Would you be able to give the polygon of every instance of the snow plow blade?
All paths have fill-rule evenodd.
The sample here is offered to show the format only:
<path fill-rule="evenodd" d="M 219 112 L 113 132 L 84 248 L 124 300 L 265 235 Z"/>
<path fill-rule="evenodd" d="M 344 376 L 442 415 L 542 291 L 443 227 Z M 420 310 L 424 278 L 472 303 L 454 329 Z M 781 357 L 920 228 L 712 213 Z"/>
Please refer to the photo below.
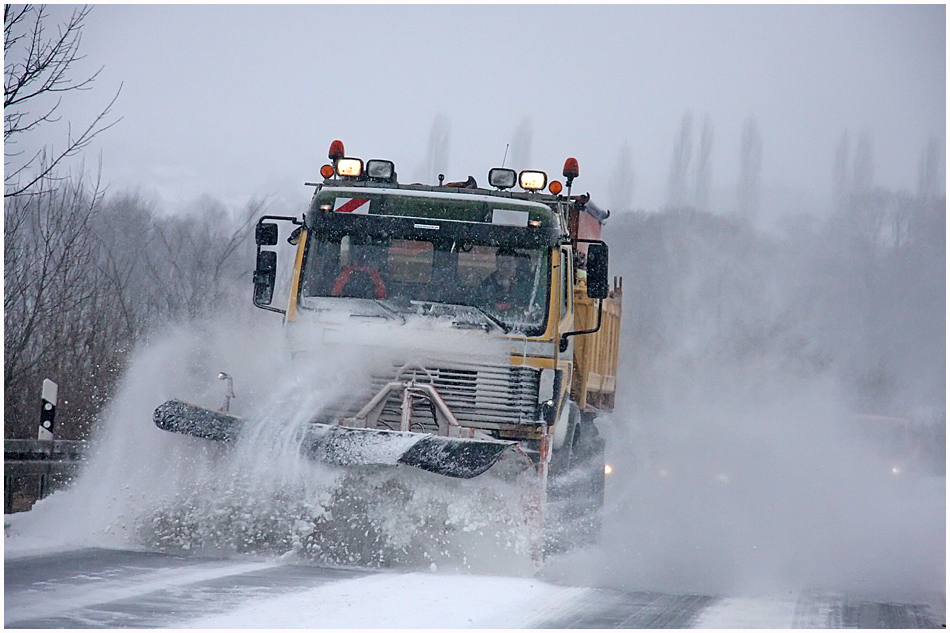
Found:
<path fill-rule="evenodd" d="M 242 423 L 241 419 L 226 413 L 211 410 L 177 400 L 169 400 L 157 407 L 153 413 L 153 420 L 158 427 L 164 430 L 211 440 L 229 442 L 237 439 Z"/>
<path fill-rule="evenodd" d="M 308 458 L 340 466 L 386 466 L 405 465 L 448 477 L 467 479 L 477 477 L 497 465 L 499 474 L 505 476 L 516 475 L 533 466 L 531 458 L 513 441 L 453 438 L 421 433 L 344 427 L 339 425 L 311 424 L 303 433 L 301 440 L 301 452 Z M 155 409 L 153 419 L 156 425 L 164 430 L 222 442 L 236 441 L 243 423 L 240 418 L 171 399 Z"/>
<path fill-rule="evenodd" d="M 518 472 L 532 465 L 530 459 L 515 442 L 451 438 L 419 433 L 371 429 L 362 429 L 325 425 L 314 425 L 306 433 L 302 449 L 307 456 L 316 460 L 343 466 L 378 465 L 406 465 L 449 477 L 468 479 L 480 475 L 501 461 Z"/>

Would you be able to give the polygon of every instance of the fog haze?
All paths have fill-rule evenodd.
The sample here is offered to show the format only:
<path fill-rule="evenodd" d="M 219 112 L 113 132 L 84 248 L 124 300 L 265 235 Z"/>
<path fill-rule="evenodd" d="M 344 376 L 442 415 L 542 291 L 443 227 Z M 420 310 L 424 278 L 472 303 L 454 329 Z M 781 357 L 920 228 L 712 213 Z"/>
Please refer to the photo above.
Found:
<path fill-rule="evenodd" d="M 711 200 L 721 210 L 734 205 L 743 121 L 755 116 L 762 138 L 762 183 L 764 207 L 828 206 L 835 148 L 842 134 L 870 134 L 877 184 L 893 189 L 915 190 L 921 150 L 932 136 L 945 142 L 945 8 L 941 6 L 143 6 L 100 5 L 90 15 L 82 38 L 83 65 L 91 71 L 105 66 L 93 89 L 71 98 L 68 119 L 75 127 L 93 118 L 122 84 L 112 115 L 123 120 L 97 140 L 86 160 L 101 151 L 103 180 L 114 190 L 139 189 L 173 209 L 204 194 L 238 204 L 262 194 L 294 206 L 304 202 L 331 140 L 341 138 L 351 155 L 393 159 L 402 181 L 426 180 L 427 144 L 435 122 L 447 123 L 447 149 L 441 166 L 448 179 L 485 178 L 489 168 L 502 164 L 508 143 L 508 166 L 540 168 L 559 176 L 564 157 L 577 156 L 582 170 L 577 185 L 608 207 L 658 209 L 665 204 L 672 149 L 685 113 L 693 113 L 695 136 L 707 116 L 712 125 Z M 610 180 L 626 144 L 634 183 L 629 201 L 611 192 Z M 53 18 L 65 16 L 72 7 L 55 6 Z M 45 140 L 56 142 L 59 131 L 50 125 Z M 513 156 L 531 164 L 511 165 Z"/>
<path fill-rule="evenodd" d="M 57 198 L 38 198 L 36 213 L 70 229 L 86 217 L 88 259 L 112 268 L 67 262 L 61 293 L 33 297 L 34 259 L 46 245 L 7 217 L 33 218 L 31 206 L 6 204 L 5 237 L 12 264 L 5 266 L 5 296 L 24 312 L 46 300 L 48 331 L 81 332 L 49 347 L 84 361 L 114 355 L 114 373 L 99 379 L 88 363 L 68 365 L 61 391 L 89 401 L 89 428 L 108 387 L 118 385 L 102 423 L 117 454 L 138 436 L 117 425 L 138 424 L 157 468 L 168 468 L 161 451 L 187 452 L 152 426 L 148 411 L 203 375 L 219 395 L 222 366 L 246 386 L 275 360 L 233 341 L 254 341 L 241 328 L 279 328 L 279 320 L 248 305 L 254 248 L 250 229 L 261 214 L 303 213 L 332 139 L 343 139 L 350 156 L 393 159 L 402 182 L 475 179 L 483 186 L 490 167 L 539 168 L 558 178 L 566 156 L 578 158 L 581 174 L 574 187 L 613 212 L 603 230 L 611 249 L 611 274 L 623 277 L 623 322 L 616 411 L 602 422 L 614 466 L 602 548 L 567 557 L 548 571 L 568 584 L 721 593 L 818 589 L 945 595 L 946 213 L 945 209 L 946 23 L 945 6 L 428 6 L 164 6 L 95 5 L 83 28 L 80 77 L 104 67 L 92 90 L 68 94 L 60 123 L 40 127 L 28 142 L 61 147 L 67 123 L 82 129 L 120 92 L 104 130 L 84 152 L 87 177 L 99 169 L 108 195 L 69 216 Z M 32 434 L 36 399 L 25 386 L 16 393 Z M 113 503 L 90 475 L 78 497 Z M 7 338 L 27 321 L 5 303 Z M 99 303 L 69 302 L 67 292 L 89 287 Z M 50 30 L 75 8 L 51 6 Z M 101 461 L 109 468 L 140 470 L 129 458 Z M 43 376 L 23 371 L 23 384 L 38 387 Z M 103 478 L 136 493 L 124 475 Z M 87 382 L 88 397 L 65 381 Z M 208 357 L 207 366 L 180 359 Z"/>

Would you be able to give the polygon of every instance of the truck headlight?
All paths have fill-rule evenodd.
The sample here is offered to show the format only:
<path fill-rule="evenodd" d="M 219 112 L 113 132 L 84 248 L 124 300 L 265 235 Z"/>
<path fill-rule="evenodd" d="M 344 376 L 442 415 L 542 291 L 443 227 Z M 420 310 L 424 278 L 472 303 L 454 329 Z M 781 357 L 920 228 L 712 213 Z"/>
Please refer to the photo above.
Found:
<path fill-rule="evenodd" d="M 525 170 L 520 173 L 519 178 L 519 182 L 522 189 L 529 191 L 538 191 L 544 189 L 548 180 L 545 172 L 539 171 Z"/>
<path fill-rule="evenodd" d="M 372 180 L 385 181 L 393 181 L 395 176 L 394 165 L 393 161 L 374 159 L 367 161 L 366 168 L 367 177 Z"/>
<path fill-rule="evenodd" d="M 340 158 L 336 164 L 336 171 L 339 176 L 352 177 L 358 177 L 362 175 L 363 167 L 363 163 L 361 159 L 353 158 Z"/>
<path fill-rule="evenodd" d="M 490 170 L 488 178 L 490 185 L 501 190 L 508 189 L 514 186 L 518 177 L 514 170 L 502 168 L 494 168 Z"/>

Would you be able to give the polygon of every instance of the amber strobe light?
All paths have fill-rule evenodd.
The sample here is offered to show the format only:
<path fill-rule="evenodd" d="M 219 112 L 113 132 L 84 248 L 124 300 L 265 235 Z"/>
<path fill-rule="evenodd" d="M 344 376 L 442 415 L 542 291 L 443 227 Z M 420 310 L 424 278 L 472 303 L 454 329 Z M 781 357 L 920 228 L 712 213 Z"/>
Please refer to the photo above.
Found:
<path fill-rule="evenodd" d="M 548 188 L 552 194 L 557 195 L 561 192 L 563 187 L 560 181 L 555 180 L 550 183 Z"/>
<path fill-rule="evenodd" d="M 563 175 L 567 180 L 567 185 L 570 189 L 574 178 L 579 177 L 579 168 L 577 158 L 570 157 L 565 162 L 563 170 Z"/>
<path fill-rule="evenodd" d="M 334 169 L 332 165 L 328 164 L 324 164 L 320 169 L 320 173 L 323 178 L 328 179 L 334 176 Z"/>
<path fill-rule="evenodd" d="M 337 161 L 345 156 L 344 146 L 341 140 L 334 140 L 330 145 L 328 156 L 331 161 Z"/>

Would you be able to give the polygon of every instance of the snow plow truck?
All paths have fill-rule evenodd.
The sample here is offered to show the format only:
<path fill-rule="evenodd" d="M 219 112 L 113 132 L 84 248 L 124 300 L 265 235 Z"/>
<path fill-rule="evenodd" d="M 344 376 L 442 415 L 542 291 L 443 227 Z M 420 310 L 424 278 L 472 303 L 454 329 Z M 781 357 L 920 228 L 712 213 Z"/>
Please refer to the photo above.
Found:
<path fill-rule="evenodd" d="M 616 390 L 623 280 L 608 278 L 608 246 L 601 240 L 601 228 L 610 213 L 591 203 L 589 195 L 572 195 L 571 188 L 579 173 L 577 159 L 566 159 L 562 183 L 534 170 L 490 169 L 487 188 L 480 188 L 474 178 L 435 185 L 398 183 L 393 162 L 348 157 L 340 141 L 333 141 L 318 183 L 308 209 L 302 217 L 262 216 L 256 226 L 257 259 L 253 280 L 253 305 L 282 315 L 289 332 L 302 324 L 325 326 L 329 333 L 340 320 L 383 321 L 404 332 L 447 327 L 470 342 L 473 351 L 485 346 L 504 353 L 492 355 L 429 352 L 393 364 L 351 393 L 347 402 L 320 412 L 299 436 L 302 455 L 343 467 L 380 466 L 413 467 L 447 477 L 469 479 L 490 471 L 525 473 L 535 481 L 542 518 L 554 504 L 581 526 L 576 538 L 588 541 L 598 535 L 605 480 L 605 442 L 598 429 L 598 417 L 613 410 Z M 153 420 L 160 429 L 223 442 L 236 441 L 242 433 L 243 419 L 228 413 L 172 399 L 155 408 Z M 285 299 L 275 306 L 274 293 L 278 283 L 277 246 L 281 229 L 294 250 Z"/>

